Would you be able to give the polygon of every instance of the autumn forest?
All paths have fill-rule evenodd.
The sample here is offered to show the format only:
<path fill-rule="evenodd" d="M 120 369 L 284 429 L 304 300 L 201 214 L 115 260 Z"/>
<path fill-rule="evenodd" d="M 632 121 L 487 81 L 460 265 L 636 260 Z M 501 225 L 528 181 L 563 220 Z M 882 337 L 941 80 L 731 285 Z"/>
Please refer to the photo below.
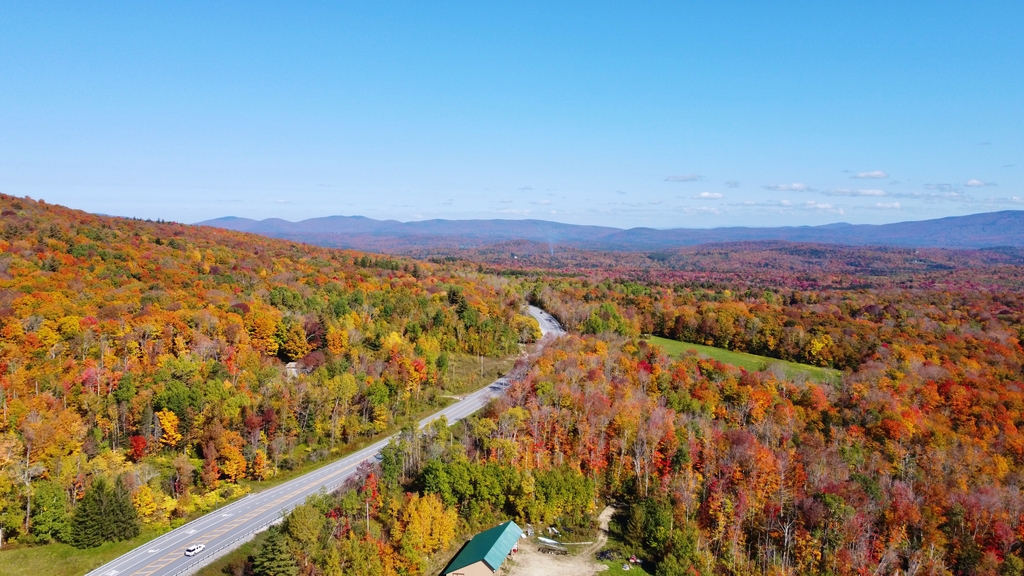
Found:
<path fill-rule="evenodd" d="M 613 536 L 657 575 L 821 574 L 1024 575 L 1024 422 L 1024 262 L 1016 252 L 856 248 L 786 243 L 742 243 L 650 253 L 546 252 L 524 244 L 399 256 L 330 249 L 207 227 L 97 216 L 25 198 L 0 196 L 0 542 L 6 550 L 69 545 L 81 550 L 164 531 L 294 472 L 309 469 L 395 431 L 398 437 L 341 490 L 316 496 L 294 510 L 257 548 L 224 568 L 230 574 L 411 575 L 436 573 L 469 535 L 506 520 L 592 537 L 601 508 L 614 506 Z M 462 384 L 455 366 L 467 359 L 514 359 L 510 387 L 470 419 L 418 429 L 410 422 L 445 405 Z M 765 365 L 752 371 L 695 353 L 672 354 L 652 341 L 653 336 L 765 357 Z M 552 313 L 569 334 L 543 340 L 528 303 Z M 785 372 L 771 359 L 836 370 L 834 378 L 816 379 Z"/>

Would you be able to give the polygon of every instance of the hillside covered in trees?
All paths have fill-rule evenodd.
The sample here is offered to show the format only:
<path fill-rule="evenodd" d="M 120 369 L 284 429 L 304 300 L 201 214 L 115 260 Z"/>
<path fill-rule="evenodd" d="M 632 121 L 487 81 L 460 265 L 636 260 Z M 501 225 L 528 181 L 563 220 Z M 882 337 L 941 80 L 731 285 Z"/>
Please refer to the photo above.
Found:
<path fill-rule="evenodd" d="M 453 354 L 510 355 L 540 334 L 535 320 L 521 315 L 524 299 L 503 279 L 430 264 L 312 247 L 209 228 L 96 216 L 27 199 L 0 197 L 0 538 L 25 544 L 64 541 L 91 547 L 103 540 L 76 536 L 71 517 L 102 495 L 128 495 L 141 524 L 169 526 L 249 489 L 241 480 L 264 480 L 281 470 L 324 459 L 437 404 Z M 139 530 L 110 529 L 108 539 L 130 538 Z"/>

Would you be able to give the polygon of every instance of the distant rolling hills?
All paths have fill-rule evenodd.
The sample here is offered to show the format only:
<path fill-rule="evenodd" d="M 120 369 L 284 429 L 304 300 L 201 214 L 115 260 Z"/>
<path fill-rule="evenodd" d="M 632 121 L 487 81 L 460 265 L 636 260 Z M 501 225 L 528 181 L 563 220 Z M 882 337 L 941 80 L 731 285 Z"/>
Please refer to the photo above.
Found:
<path fill-rule="evenodd" d="M 879 245 L 910 247 L 965 248 L 1024 247 L 1024 211 L 1010 210 L 920 221 L 911 221 L 880 225 L 858 225 L 839 223 L 817 226 L 781 227 L 727 227 L 707 229 L 680 228 L 676 229 L 633 228 L 629 229 L 568 224 L 539 220 L 431 220 L 408 222 L 372 219 L 360 216 L 332 216 L 292 222 L 275 218 L 263 220 L 229 217 L 205 221 L 198 224 L 327 246 L 377 251 L 401 252 L 437 248 L 479 248 L 510 241 L 520 240 L 586 249 L 634 251 L 664 250 L 676 247 L 715 243 L 777 240 L 862 246 Z"/>

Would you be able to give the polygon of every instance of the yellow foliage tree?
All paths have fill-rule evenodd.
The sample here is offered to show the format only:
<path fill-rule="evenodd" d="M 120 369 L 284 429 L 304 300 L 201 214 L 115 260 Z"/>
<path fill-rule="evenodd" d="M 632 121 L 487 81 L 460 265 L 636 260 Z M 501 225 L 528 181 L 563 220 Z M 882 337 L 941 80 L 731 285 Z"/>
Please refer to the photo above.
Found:
<path fill-rule="evenodd" d="M 542 333 L 538 321 L 532 317 L 516 314 L 512 320 L 512 328 L 518 335 L 521 342 L 535 342 L 541 339 Z"/>
<path fill-rule="evenodd" d="M 349 342 L 348 331 L 341 329 L 330 329 L 327 334 L 326 340 L 328 349 L 332 354 L 340 355 L 347 349 Z"/>
<path fill-rule="evenodd" d="M 245 327 L 250 337 L 250 342 L 253 348 L 268 355 L 276 355 L 278 351 L 278 343 L 276 337 L 279 318 L 275 311 L 263 310 L 254 308 L 244 318 Z"/>
<path fill-rule="evenodd" d="M 423 554 L 427 555 L 448 547 L 454 538 L 457 521 L 457 514 L 454 508 L 446 508 L 437 494 L 429 494 L 421 497 L 417 494 L 411 494 L 401 513 L 394 536 L 405 545 Z"/>
<path fill-rule="evenodd" d="M 47 350 L 51 348 L 61 341 L 60 335 L 51 327 L 50 322 L 46 322 L 35 332 L 41 346 Z"/>
<path fill-rule="evenodd" d="M 148 485 L 142 485 L 136 492 L 132 499 L 134 505 L 139 516 L 143 523 L 151 523 L 154 519 L 154 515 L 158 508 L 153 491 Z"/>
<path fill-rule="evenodd" d="M 161 430 L 160 443 L 168 447 L 172 448 L 178 445 L 181 441 L 183 437 L 179 431 L 179 417 L 172 411 L 165 409 L 155 413 L 159 422 Z"/>
<path fill-rule="evenodd" d="M 392 349 L 401 347 L 404 341 L 402 337 L 397 332 L 392 331 L 388 335 L 384 340 L 381 346 L 386 349 Z"/>
<path fill-rule="evenodd" d="M 312 348 L 308 342 L 306 333 L 302 325 L 298 323 L 295 323 L 285 332 L 283 340 L 280 344 L 280 349 L 289 360 L 296 360 L 305 356 L 310 352 Z"/>
<path fill-rule="evenodd" d="M 382 405 L 378 405 L 373 408 L 373 426 L 374 432 L 379 433 L 387 429 L 388 424 L 390 420 L 390 412 L 386 406 Z"/>
<path fill-rule="evenodd" d="M 245 477 L 247 467 L 247 463 L 241 449 L 244 444 L 242 437 L 236 431 L 228 430 L 223 433 L 217 445 L 217 450 L 221 464 L 221 470 L 226 477 L 232 482 L 237 482 L 238 479 Z"/>

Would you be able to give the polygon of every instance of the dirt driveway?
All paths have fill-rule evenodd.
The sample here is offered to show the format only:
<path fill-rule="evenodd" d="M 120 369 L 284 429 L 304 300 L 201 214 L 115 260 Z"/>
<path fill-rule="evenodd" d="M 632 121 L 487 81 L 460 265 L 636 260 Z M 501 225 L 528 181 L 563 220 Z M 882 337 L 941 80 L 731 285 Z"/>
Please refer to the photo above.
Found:
<path fill-rule="evenodd" d="M 541 553 L 537 543 L 534 539 L 521 541 L 519 553 L 515 555 L 514 561 L 505 563 L 506 570 L 501 571 L 509 576 L 592 576 L 600 571 L 607 570 L 607 566 L 596 562 L 594 556 L 607 542 L 608 523 L 614 512 L 613 507 L 606 507 L 598 517 L 600 528 L 597 540 L 592 544 L 585 546 L 567 546 L 573 553 L 565 556 Z"/>

